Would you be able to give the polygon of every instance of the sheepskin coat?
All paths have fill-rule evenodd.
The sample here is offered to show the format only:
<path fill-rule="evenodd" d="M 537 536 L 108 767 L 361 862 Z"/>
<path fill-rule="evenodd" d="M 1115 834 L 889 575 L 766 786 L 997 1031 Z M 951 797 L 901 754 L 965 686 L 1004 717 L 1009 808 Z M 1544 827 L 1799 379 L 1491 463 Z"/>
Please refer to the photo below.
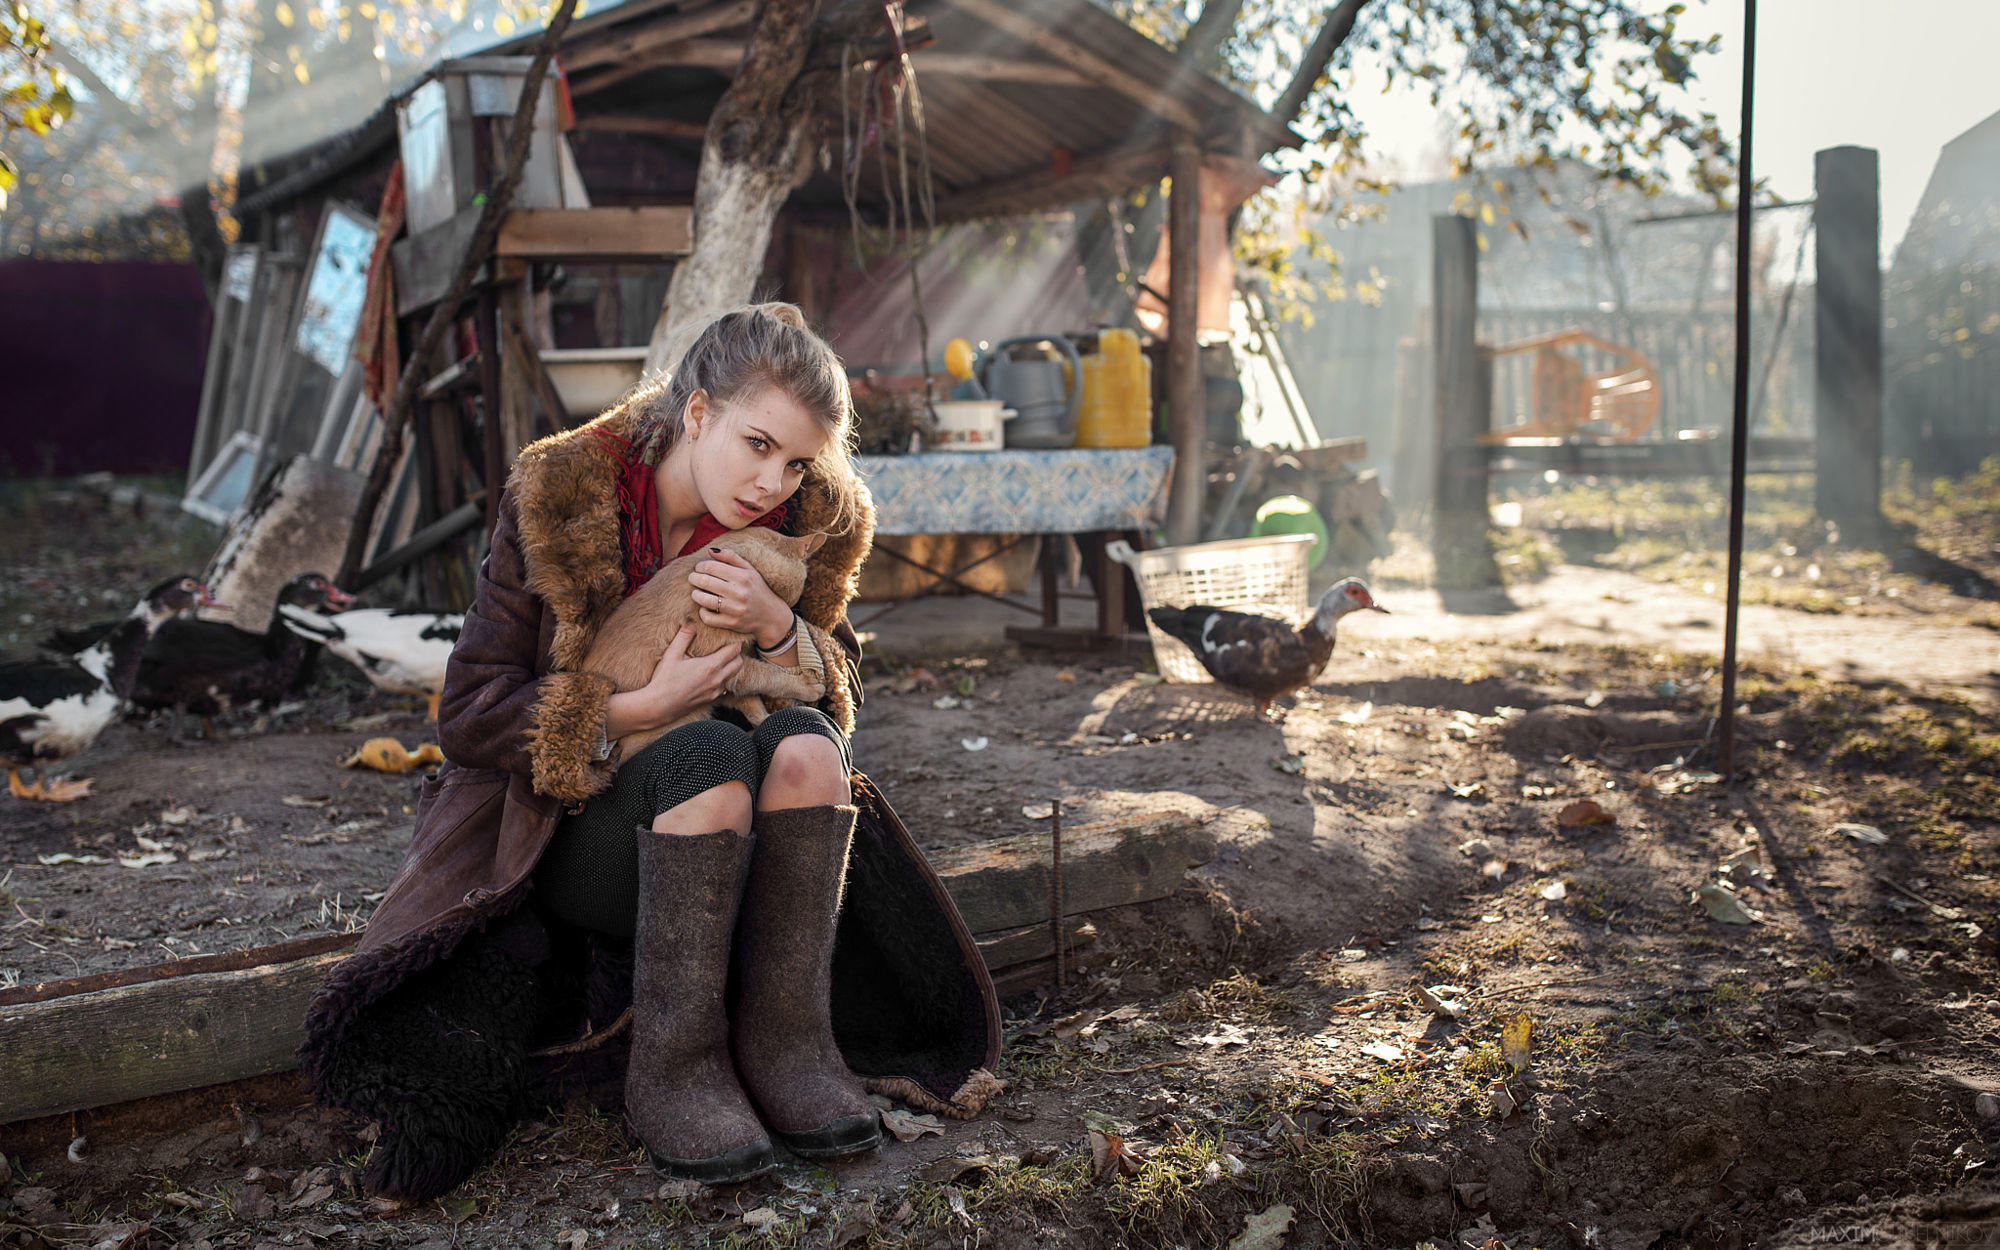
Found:
<path fill-rule="evenodd" d="M 625 590 L 615 458 L 598 428 L 630 438 L 638 423 L 630 401 L 588 424 L 525 447 L 510 476 L 474 600 L 448 667 L 438 722 L 447 764 L 422 788 L 412 845 L 351 958 L 338 965 L 310 1005 L 301 1063 L 322 1099 L 342 1106 L 340 1048 L 371 1006 L 420 970 L 448 967 L 461 941 L 519 908 L 530 891 L 532 872 L 560 820 L 609 783 L 606 767 L 593 762 L 611 683 L 578 667 Z M 973 1116 L 999 1086 L 989 1072 L 999 1056 L 999 1015 L 990 976 L 951 897 L 879 792 L 858 770 L 851 778 L 858 813 L 834 958 L 833 1022 L 844 1056 L 870 1089 L 958 1119 Z M 860 518 L 847 532 L 832 535 L 812 558 L 797 609 L 826 663 L 828 694 L 819 706 L 845 731 L 852 730 L 859 690 L 856 641 L 845 614 L 873 534 L 873 505 L 857 483 L 853 499 L 835 496 L 841 487 L 810 473 L 789 502 L 785 531 L 812 533 L 843 512 Z M 573 1020 L 547 1031 L 566 1040 L 603 1021 Z"/>

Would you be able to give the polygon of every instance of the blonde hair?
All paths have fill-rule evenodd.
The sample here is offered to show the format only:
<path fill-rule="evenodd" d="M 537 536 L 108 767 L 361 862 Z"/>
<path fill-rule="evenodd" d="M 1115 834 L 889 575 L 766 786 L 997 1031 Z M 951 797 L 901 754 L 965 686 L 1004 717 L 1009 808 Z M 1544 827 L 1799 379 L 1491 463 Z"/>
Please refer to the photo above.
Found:
<path fill-rule="evenodd" d="M 682 439 L 689 402 L 700 391 L 711 405 L 729 403 L 767 387 L 776 388 L 807 411 L 829 436 L 809 472 L 831 486 L 834 499 L 851 500 L 857 494 L 851 457 L 853 437 L 852 400 L 844 366 L 832 348 L 808 326 L 803 311 L 791 303 L 769 302 L 742 306 L 720 316 L 700 330 L 664 383 L 640 399 L 639 445 L 646 463 L 656 464 Z M 834 533 L 845 532 L 857 519 L 845 505 L 834 521 Z"/>

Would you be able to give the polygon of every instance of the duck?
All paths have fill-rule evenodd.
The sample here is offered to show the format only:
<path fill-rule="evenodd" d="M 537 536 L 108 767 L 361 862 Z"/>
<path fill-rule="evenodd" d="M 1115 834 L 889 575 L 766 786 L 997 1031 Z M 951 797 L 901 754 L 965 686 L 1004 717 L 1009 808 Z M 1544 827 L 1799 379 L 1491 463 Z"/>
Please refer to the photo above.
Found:
<path fill-rule="evenodd" d="M 1388 614 L 1389 610 L 1376 602 L 1364 580 L 1348 577 L 1327 589 L 1310 620 L 1295 628 L 1283 620 L 1204 605 L 1149 608 L 1148 618 L 1164 632 L 1186 644 L 1217 683 L 1253 698 L 1258 718 L 1267 718 L 1272 701 L 1306 687 L 1327 663 L 1334 649 L 1337 621 L 1354 611 L 1367 610 Z"/>
<path fill-rule="evenodd" d="M 391 694 L 416 695 L 426 698 L 429 721 L 436 722 L 447 662 L 463 628 L 464 614 L 427 610 L 359 609 L 328 615 L 288 604 L 278 608 L 285 627 L 354 665 L 375 687 Z"/>
<path fill-rule="evenodd" d="M 168 620 L 156 630 L 143 651 L 130 699 L 141 710 L 189 711 L 201 716 L 206 736 L 216 737 L 214 716 L 236 705 L 277 701 L 300 685 L 306 662 L 316 650 L 315 644 L 284 627 L 280 613 L 285 606 L 338 609 L 354 602 L 354 597 L 338 589 L 324 574 L 310 571 L 293 577 L 280 590 L 264 632 L 254 632 L 223 622 L 204 620 Z"/>
<path fill-rule="evenodd" d="M 51 780 L 45 771 L 51 765 L 83 753 L 120 712 L 134 682 L 144 648 L 158 626 L 185 610 L 215 603 L 202 582 L 184 576 L 165 579 L 147 591 L 130 614 L 109 626 L 94 642 L 69 655 L 0 660 L 0 755 L 8 769 L 10 794 L 23 800 L 71 802 L 90 794 L 91 779 Z M 23 770 L 34 774 L 33 784 L 22 781 Z"/>
<path fill-rule="evenodd" d="M 40 641 L 41 648 L 53 655 L 74 656 L 94 646 L 131 617 L 133 613 L 142 614 L 147 618 L 149 634 L 166 620 L 190 610 L 194 606 L 174 607 L 161 596 L 166 589 L 184 584 L 200 584 L 192 574 L 182 573 L 161 581 L 141 596 L 133 611 L 124 616 L 108 618 L 70 629 L 56 628 Z M 199 602 L 205 605 L 224 606 L 205 596 Z M 176 597 L 176 601 L 188 598 L 184 593 Z"/>

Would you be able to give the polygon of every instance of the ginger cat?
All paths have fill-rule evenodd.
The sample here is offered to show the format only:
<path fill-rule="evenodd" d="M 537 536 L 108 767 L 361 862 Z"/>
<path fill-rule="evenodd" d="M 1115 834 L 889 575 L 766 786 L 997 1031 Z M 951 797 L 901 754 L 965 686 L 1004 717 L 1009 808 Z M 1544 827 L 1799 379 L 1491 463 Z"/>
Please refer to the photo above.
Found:
<path fill-rule="evenodd" d="M 744 648 L 747 658 L 720 701 L 736 708 L 754 725 L 769 716 L 766 698 L 809 703 L 824 697 L 824 686 L 808 672 L 775 664 L 756 656 L 750 634 L 702 624 L 687 577 L 709 553 L 705 550 L 671 560 L 617 608 L 600 629 L 582 667 L 610 678 L 619 693 L 643 687 L 649 681 L 663 652 L 684 623 L 696 628 L 687 652 L 690 657 L 707 656 L 729 645 Z M 734 549 L 760 573 L 771 590 L 787 603 L 795 604 L 804 585 L 807 559 L 825 542 L 823 532 L 794 538 L 767 527 L 750 527 L 717 537 L 712 546 Z M 703 718 L 708 713 L 698 709 L 663 727 L 629 733 L 618 740 L 612 756 L 614 766 L 641 750 L 669 730 Z"/>

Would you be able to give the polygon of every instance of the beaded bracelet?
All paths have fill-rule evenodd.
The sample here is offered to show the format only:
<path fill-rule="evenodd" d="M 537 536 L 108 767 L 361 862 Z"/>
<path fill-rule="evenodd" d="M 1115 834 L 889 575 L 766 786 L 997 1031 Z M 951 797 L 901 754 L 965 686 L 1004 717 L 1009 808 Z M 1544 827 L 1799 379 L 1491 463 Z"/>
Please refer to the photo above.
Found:
<path fill-rule="evenodd" d="M 798 617 L 794 612 L 792 627 L 775 647 L 768 648 L 758 645 L 757 650 L 760 657 L 767 659 L 783 653 L 795 645 L 798 631 Z"/>

